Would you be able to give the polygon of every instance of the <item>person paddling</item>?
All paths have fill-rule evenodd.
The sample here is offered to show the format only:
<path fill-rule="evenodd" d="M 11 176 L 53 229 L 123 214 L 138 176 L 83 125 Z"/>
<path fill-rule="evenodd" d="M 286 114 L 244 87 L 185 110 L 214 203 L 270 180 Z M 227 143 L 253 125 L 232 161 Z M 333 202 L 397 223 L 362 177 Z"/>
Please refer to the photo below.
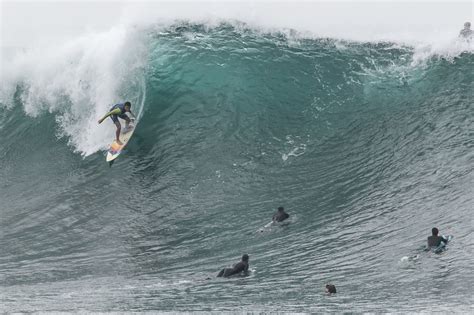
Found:
<path fill-rule="evenodd" d="M 274 214 L 272 218 L 272 221 L 275 222 L 281 222 L 289 218 L 289 214 L 285 212 L 284 208 L 282 207 L 278 207 L 278 209 Z"/>
<path fill-rule="evenodd" d="M 228 277 L 233 275 L 240 274 L 243 272 L 247 272 L 249 267 L 249 256 L 248 254 L 244 254 L 240 262 L 236 264 L 231 268 L 224 268 L 218 273 L 217 277 Z"/>

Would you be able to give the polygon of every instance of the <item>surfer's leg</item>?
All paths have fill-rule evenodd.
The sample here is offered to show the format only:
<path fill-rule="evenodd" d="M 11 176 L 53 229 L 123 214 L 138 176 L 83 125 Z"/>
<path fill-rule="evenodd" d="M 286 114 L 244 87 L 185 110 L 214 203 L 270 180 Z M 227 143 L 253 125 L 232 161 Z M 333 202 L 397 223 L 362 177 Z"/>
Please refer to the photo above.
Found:
<path fill-rule="evenodd" d="M 121 145 L 122 143 L 119 138 L 120 136 L 121 129 L 121 125 L 119 121 L 117 120 L 115 123 L 117 129 L 116 130 L 116 142 Z"/>

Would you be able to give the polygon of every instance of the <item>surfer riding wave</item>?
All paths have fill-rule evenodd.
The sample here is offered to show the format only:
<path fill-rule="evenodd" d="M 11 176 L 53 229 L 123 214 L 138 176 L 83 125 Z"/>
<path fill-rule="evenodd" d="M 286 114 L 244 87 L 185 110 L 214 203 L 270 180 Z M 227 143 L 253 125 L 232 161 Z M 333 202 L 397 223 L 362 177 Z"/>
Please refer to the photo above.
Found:
<path fill-rule="evenodd" d="M 121 125 L 118 118 L 124 119 L 126 123 L 125 127 L 126 129 L 133 128 L 130 124 L 131 120 L 126 113 L 127 111 L 131 114 L 134 119 L 135 115 L 131 111 L 131 103 L 127 101 L 128 102 L 116 104 L 112 107 L 108 113 L 104 115 L 101 119 L 97 120 L 100 125 L 106 118 L 110 116 L 117 128 L 116 133 L 116 142 L 120 145 L 124 144 L 119 140 L 121 129 Z"/>

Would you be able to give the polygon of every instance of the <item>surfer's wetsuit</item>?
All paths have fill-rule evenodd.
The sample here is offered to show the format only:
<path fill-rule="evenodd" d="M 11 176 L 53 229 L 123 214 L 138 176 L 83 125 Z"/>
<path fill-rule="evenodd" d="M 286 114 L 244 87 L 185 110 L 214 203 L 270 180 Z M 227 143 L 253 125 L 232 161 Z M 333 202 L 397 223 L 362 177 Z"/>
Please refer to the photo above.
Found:
<path fill-rule="evenodd" d="M 329 293 L 335 293 L 337 292 L 336 289 L 335 285 L 331 284 L 327 284 L 326 287 L 326 292 Z"/>
<path fill-rule="evenodd" d="M 247 254 L 244 254 L 241 261 L 235 265 L 231 268 L 225 268 L 220 271 L 217 276 L 218 277 L 228 277 L 233 275 L 238 274 L 244 271 L 244 272 L 248 271 L 249 266 L 248 259 L 249 258 Z"/>
<path fill-rule="evenodd" d="M 125 114 L 126 112 L 125 108 L 125 103 L 118 103 L 120 104 L 115 104 L 110 110 L 111 115 L 110 116 L 110 117 L 114 123 L 120 122 L 118 120 L 118 117 L 125 120 L 129 120 L 129 117 Z"/>
<path fill-rule="evenodd" d="M 240 261 L 242 262 L 237 263 L 233 268 L 225 268 L 221 270 L 217 276 L 218 277 L 228 277 L 237 274 L 241 273 L 243 271 L 248 271 L 249 264 L 246 262 Z"/>
<path fill-rule="evenodd" d="M 428 237 L 428 247 L 438 247 L 441 243 L 442 242 L 446 244 L 448 243 L 448 240 L 442 236 L 437 236 L 433 235 Z"/>
<path fill-rule="evenodd" d="M 283 211 L 278 211 L 273 215 L 272 220 L 277 222 L 281 222 L 288 218 L 289 218 L 289 214 Z"/>

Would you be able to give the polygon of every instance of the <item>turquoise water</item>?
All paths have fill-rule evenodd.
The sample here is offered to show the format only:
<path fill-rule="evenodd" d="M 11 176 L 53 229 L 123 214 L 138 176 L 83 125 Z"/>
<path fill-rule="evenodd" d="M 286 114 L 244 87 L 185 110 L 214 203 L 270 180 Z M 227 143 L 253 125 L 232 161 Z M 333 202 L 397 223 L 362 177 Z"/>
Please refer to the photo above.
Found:
<path fill-rule="evenodd" d="M 471 52 L 460 52 L 454 56 L 432 55 L 419 62 L 415 48 L 391 43 L 360 43 L 301 37 L 282 32 L 262 32 L 239 25 L 224 24 L 212 27 L 187 23 L 115 36 L 139 43 L 137 51 L 100 59 L 99 43 L 65 49 L 60 60 L 49 58 L 40 68 L 32 55 L 19 65 L 1 90 L 0 132 L 6 136 L 0 137 L 0 197 L 0 307 L 4 312 L 55 311 L 203 311 L 372 312 L 472 311 L 473 257 L 472 225 L 474 141 L 474 60 Z M 115 130 L 110 120 L 97 127 L 96 122 L 113 101 L 131 100 L 140 118 L 127 149 L 110 169 L 105 162 L 104 152 Z M 455 238 L 440 256 L 422 250 L 433 226 Z M 250 255 L 250 276 L 230 279 L 214 278 L 220 269 L 237 262 L 244 252 Z M 283 206 L 291 216 L 289 225 L 262 230 L 278 206 Z M 335 283 L 338 293 L 330 297 L 323 292 L 326 283 Z M 401 258 L 416 255 L 418 259 L 406 261 Z"/>

